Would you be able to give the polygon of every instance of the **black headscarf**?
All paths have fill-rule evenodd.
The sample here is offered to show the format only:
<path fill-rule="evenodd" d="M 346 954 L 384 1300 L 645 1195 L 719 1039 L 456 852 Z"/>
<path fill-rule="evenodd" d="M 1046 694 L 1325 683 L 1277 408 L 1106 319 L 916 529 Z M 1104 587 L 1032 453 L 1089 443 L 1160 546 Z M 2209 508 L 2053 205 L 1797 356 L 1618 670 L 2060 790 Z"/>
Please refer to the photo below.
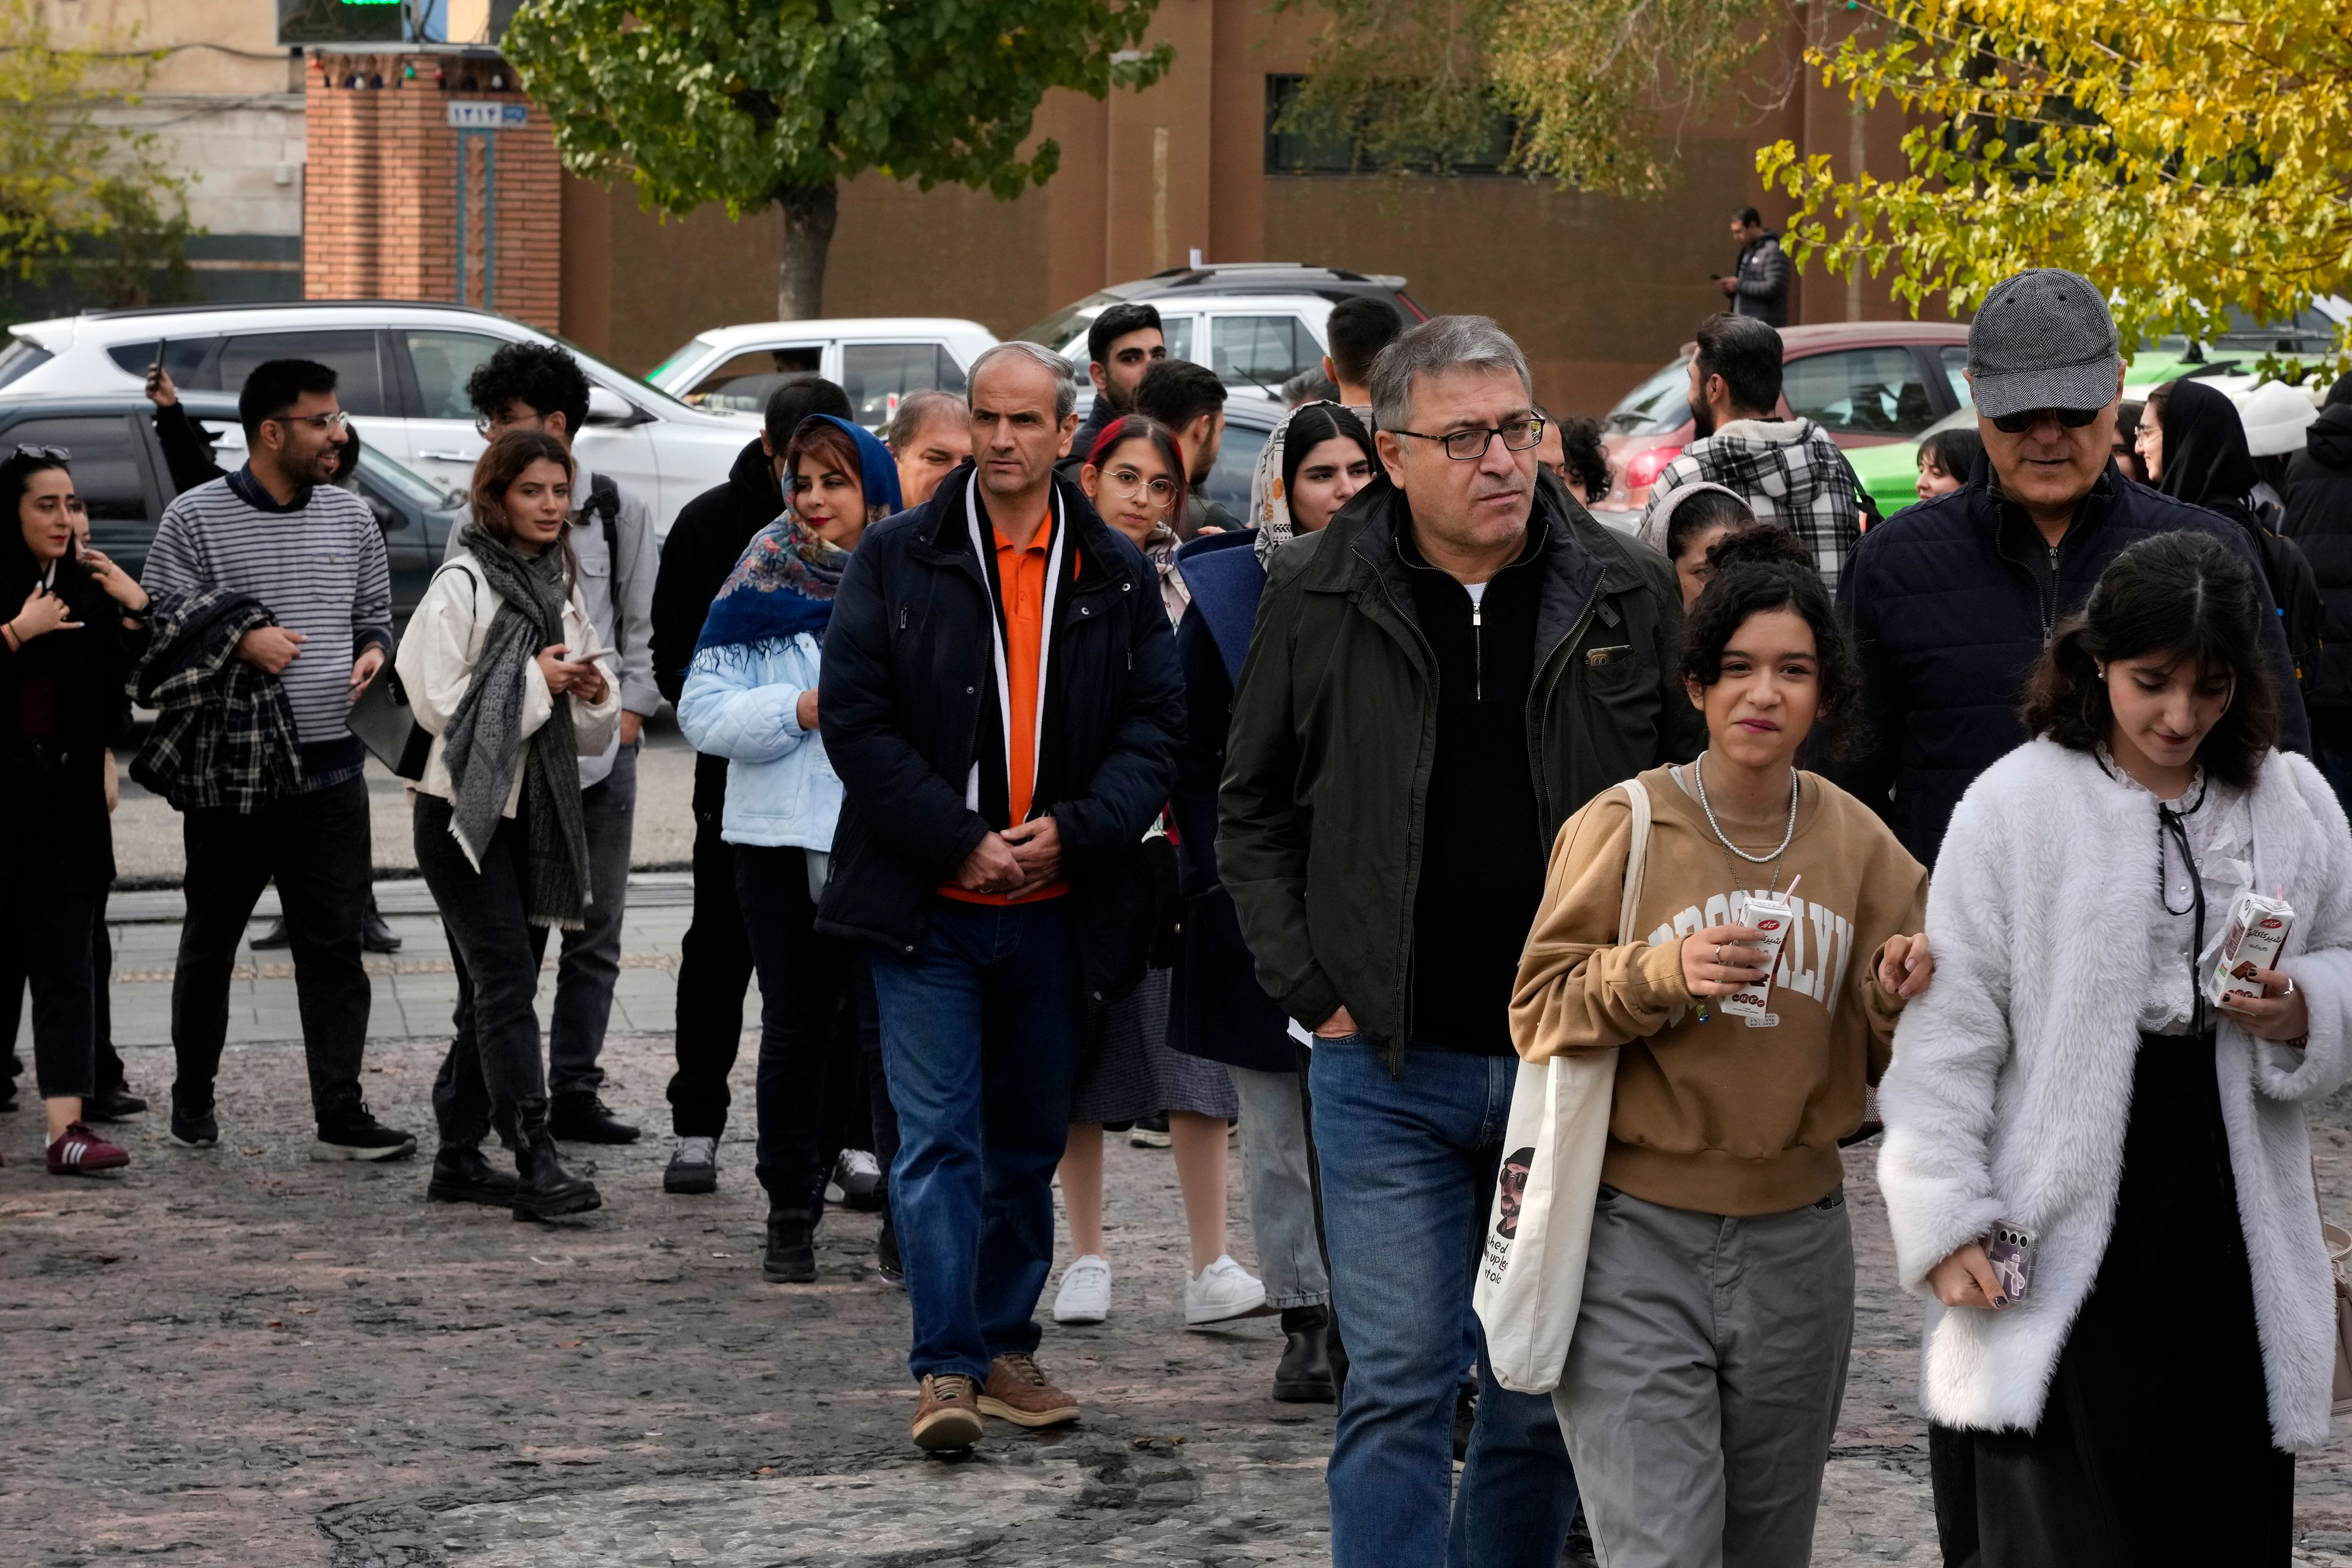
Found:
<path fill-rule="evenodd" d="M 2252 516 L 2247 498 L 2260 479 L 2250 453 L 2242 419 L 2229 396 L 2198 381 L 2183 379 L 2171 383 L 2161 413 L 2162 451 L 2158 489 L 2180 500 L 2219 510 Z"/>

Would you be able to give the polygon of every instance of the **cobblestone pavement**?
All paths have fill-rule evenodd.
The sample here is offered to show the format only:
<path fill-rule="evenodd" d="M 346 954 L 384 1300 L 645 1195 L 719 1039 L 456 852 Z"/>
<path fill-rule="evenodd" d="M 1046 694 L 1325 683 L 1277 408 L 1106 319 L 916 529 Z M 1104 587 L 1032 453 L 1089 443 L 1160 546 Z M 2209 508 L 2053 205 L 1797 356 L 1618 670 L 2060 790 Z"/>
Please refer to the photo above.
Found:
<path fill-rule="evenodd" d="M 1036 1436 L 993 1423 L 984 1447 L 961 1463 L 919 1458 L 907 1444 L 906 1300 L 875 1277 L 871 1218 L 837 1215 L 821 1231 L 818 1286 L 770 1287 L 757 1275 L 761 1215 L 744 1124 L 732 1129 L 717 1197 L 669 1198 L 659 1191 L 667 1038 L 642 1032 L 612 1040 L 610 1100 L 648 1126 L 645 1143 L 596 1154 L 606 1208 L 562 1227 L 526 1227 L 494 1211 L 423 1204 L 423 1161 L 381 1168 L 307 1163 L 300 1052 L 281 1043 L 233 1046 L 222 1079 L 223 1145 L 202 1153 L 171 1148 L 153 1115 L 127 1127 L 135 1164 L 120 1177 L 64 1181 L 39 1173 L 32 1113 L 0 1118 L 0 1342 L 9 1347 L 0 1411 L 9 1455 L 0 1504 L 0 1561 L 47 1568 L 140 1558 L 221 1565 L 624 1564 L 1307 1564 L 1328 1560 L 1321 1474 L 1332 1415 L 1265 1398 L 1280 1337 L 1270 1319 L 1209 1334 L 1181 1330 L 1183 1231 L 1167 1153 L 1112 1143 L 1109 1172 L 1117 1308 L 1108 1326 L 1048 1331 L 1041 1357 L 1087 1408 L 1080 1426 Z M 1936 1562 L 1921 1430 L 1910 1396 L 1916 1311 L 1887 1289 L 1888 1247 L 1866 1152 L 1848 1161 L 1864 1280 L 1853 1374 L 1814 1555 L 1820 1564 Z M 2300 1468 L 2301 1561 L 2352 1563 L 2351 1447 L 2342 1442 Z M 370 1047 L 370 1100 L 394 1122 L 422 1129 L 437 1044 L 422 1032 Z M 2321 1159 L 2331 1212 L 2352 1212 L 2352 1103 L 2326 1110 Z M 169 1053 L 131 1047 L 132 1082 L 163 1089 Z M 1235 1182 L 1235 1253 L 1249 1258 L 1245 1202 Z"/>

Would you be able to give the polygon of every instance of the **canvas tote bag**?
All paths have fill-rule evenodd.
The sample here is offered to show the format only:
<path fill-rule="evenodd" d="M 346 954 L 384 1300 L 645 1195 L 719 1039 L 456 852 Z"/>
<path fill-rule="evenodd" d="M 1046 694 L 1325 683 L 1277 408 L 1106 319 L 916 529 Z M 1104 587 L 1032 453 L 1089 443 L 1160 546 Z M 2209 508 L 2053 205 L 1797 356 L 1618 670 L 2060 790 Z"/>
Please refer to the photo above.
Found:
<path fill-rule="evenodd" d="M 1523 1394 L 1547 1394 L 1559 1384 L 1581 1300 L 1590 1237 L 1608 1131 L 1619 1052 L 1612 1049 L 1520 1063 L 1508 1121 L 1503 1165 L 1474 1292 L 1474 1307 L 1486 1333 L 1488 1366 L 1502 1387 Z M 1618 929 L 1618 942 L 1633 941 L 1650 835 L 1653 805 L 1645 787 L 1636 779 L 1622 784 L 1632 806 L 1632 831 Z"/>

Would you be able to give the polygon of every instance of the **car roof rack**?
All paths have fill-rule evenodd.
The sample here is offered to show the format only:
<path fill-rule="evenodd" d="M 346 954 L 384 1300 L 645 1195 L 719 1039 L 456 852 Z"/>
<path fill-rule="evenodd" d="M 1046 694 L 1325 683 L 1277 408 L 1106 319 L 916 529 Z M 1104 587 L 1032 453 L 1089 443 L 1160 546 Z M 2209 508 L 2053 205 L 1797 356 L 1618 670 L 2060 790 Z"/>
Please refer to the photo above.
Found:
<path fill-rule="evenodd" d="M 199 301 L 141 307 L 86 309 L 76 313 L 76 319 L 120 320 L 155 316 L 276 310 L 313 307 L 340 307 L 359 306 L 425 309 L 501 319 L 497 312 L 450 301 L 360 297 L 215 302 Z"/>

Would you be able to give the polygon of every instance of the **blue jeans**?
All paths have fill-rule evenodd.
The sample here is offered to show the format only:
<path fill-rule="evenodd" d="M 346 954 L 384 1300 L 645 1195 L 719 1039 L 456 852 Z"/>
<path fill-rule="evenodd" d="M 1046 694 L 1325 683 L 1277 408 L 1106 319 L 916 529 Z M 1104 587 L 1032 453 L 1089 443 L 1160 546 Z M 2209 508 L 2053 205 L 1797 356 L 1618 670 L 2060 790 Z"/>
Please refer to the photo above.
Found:
<path fill-rule="evenodd" d="M 1078 973 L 1066 898 L 1007 907 L 937 899 L 923 945 L 912 958 L 878 945 L 870 950 L 884 1066 L 902 1141 L 889 1176 L 892 1210 L 913 1313 L 910 1369 L 916 1377 L 959 1373 L 983 1380 L 999 1354 L 1034 1354 L 1042 1335 L 1033 1312 L 1050 1269 L 1055 1237 L 1051 1182 L 1065 1148 L 1079 1015 Z"/>
<path fill-rule="evenodd" d="M 1465 1364 L 1465 1323 L 1476 1342 L 1471 1299 L 1475 1265 L 1491 1205 L 1518 1059 L 1412 1047 L 1402 1079 L 1392 1078 L 1376 1047 L 1360 1037 L 1316 1043 L 1309 1077 L 1334 1304 L 1349 1363 L 1328 1472 L 1334 1568 L 1558 1568 L 1578 1496 L 1550 1399 L 1503 1391 L 1480 1361 L 1480 1401 L 1457 1498 L 1452 1495 L 1452 1418 Z"/>

